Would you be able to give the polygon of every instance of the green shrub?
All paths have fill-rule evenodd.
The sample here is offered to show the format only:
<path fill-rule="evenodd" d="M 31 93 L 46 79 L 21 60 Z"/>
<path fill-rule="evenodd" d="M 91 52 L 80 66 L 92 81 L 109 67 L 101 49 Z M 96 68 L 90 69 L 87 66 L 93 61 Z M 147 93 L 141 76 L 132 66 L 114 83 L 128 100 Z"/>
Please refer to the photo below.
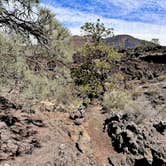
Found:
<path fill-rule="evenodd" d="M 59 41 L 61 45 L 59 43 L 58 52 L 53 49 L 53 51 L 57 56 L 50 56 L 53 54 L 48 54 L 47 48 L 42 48 L 35 45 L 28 45 L 26 41 L 20 36 L 16 34 L 0 35 L 0 36 L 0 94 L 4 93 L 8 94 L 8 92 L 12 93 L 16 93 L 18 98 L 20 98 L 23 100 L 39 101 L 48 98 L 56 98 L 60 102 L 65 103 L 65 101 L 72 97 L 71 89 L 68 87 L 72 85 L 72 80 L 70 77 L 70 68 L 68 68 L 66 64 L 71 62 L 70 48 L 64 49 L 60 46 L 63 45 L 63 40 Z M 41 66 L 49 61 L 49 59 L 55 61 L 55 63 L 60 61 L 62 65 L 55 65 L 56 69 L 55 71 L 49 71 L 48 69 L 44 68 L 36 72 L 32 67 L 33 63 L 40 64 Z M 34 58 L 33 53 L 37 56 Z M 53 38 L 51 42 L 54 42 Z M 28 60 L 32 60 L 29 62 Z"/>
<path fill-rule="evenodd" d="M 97 19 L 96 23 L 88 22 L 86 22 L 82 27 L 81 25 L 81 30 L 83 30 L 85 35 L 89 36 L 87 37 L 91 39 L 91 43 L 92 42 L 96 45 L 100 44 L 102 42 L 103 38 L 109 37 L 113 36 L 113 28 L 109 28 L 105 27 L 104 23 L 101 23 L 100 20 L 101 19 Z"/>
<path fill-rule="evenodd" d="M 106 111 L 124 111 L 125 107 L 126 106 L 133 102 L 130 94 L 124 91 L 113 90 L 113 91 L 109 93 L 105 93 L 103 99 L 103 106 Z"/>
<path fill-rule="evenodd" d="M 82 94 L 86 94 L 94 96 L 98 96 L 104 92 L 105 92 L 105 83 L 108 78 L 111 71 L 111 66 L 112 62 L 116 60 L 116 61 L 120 59 L 120 55 L 116 52 L 110 47 L 101 44 L 96 46 L 96 45 L 91 44 L 93 45 L 87 45 L 78 52 L 77 53 L 73 55 L 73 59 L 74 63 L 72 68 L 71 69 L 71 75 L 74 80 L 75 83 Z"/>
<path fill-rule="evenodd" d="M 115 89 L 123 89 L 124 79 L 125 79 L 123 73 L 119 72 L 113 74 L 109 77 L 108 77 L 105 83 L 105 87 L 107 92 L 110 92 Z"/>

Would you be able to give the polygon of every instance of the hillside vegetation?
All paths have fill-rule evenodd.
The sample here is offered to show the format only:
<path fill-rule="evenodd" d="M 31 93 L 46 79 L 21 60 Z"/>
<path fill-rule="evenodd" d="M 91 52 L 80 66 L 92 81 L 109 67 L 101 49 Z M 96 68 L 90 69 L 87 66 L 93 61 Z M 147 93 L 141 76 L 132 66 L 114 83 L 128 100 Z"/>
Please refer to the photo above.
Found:
<path fill-rule="evenodd" d="M 106 27 L 99 19 L 95 22 L 88 22 L 81 26 L 84 36 L 72 36 L 67 28 L 63 27 L 60 22 L 56 19 L 56 15 L 46 8 L 42 8 L 39 1 L 33 0 L 24 1 L 20 0 L 14 1 L 10 0 L 0 1 L 0 25 L 2 28 L 0 31 L 0 165 L 5 166 L 107 166 L 166 166 L 166 160 L 166 68 L 166 47 L 159 46 L 146 41 L 136 39 L 126 35 L 114 36 L 112 28 Z"/>

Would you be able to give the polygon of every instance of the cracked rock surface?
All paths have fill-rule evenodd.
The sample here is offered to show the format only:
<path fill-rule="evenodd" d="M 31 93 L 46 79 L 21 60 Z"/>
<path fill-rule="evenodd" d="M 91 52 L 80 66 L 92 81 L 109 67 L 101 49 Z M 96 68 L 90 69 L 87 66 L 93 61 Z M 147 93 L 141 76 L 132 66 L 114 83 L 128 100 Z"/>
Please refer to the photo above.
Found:
<path fill-rule="evenodd" d="M 166 164 L 166 128 L 165 124 L 166 122 L 161 121 L 152 119 L 145 119 L 144 122 L 140 123 L 136 123 L 139 115 L 132 113 L 128 113 L 124 114 L 112 114 L 110 118 L 108 118 L 105 122 L 107 129 L 108 134 L 110 137 L 114 148 L 118 153 L 123 154 L 127 157 L 123 161 L 124 165 L 133 166 L 143 165 L 146 166 L 165 166 Z"/>
<path fill-rule="evenodd" d="M 5 160 L 19 156 L 25 154 L 31 154 L 34 149 L 40 147 L 40 145 L 39 141 L 36 136 L 37 132 L 34 127 L 34 126 L 38 126 L 35 123 L 33 124 L 28 123 L 27 121 L 29 121 L 33 122 L 33 120 L 19 109 L 12 103 L 4 97 L 0 97 L 0 161 Z"/>

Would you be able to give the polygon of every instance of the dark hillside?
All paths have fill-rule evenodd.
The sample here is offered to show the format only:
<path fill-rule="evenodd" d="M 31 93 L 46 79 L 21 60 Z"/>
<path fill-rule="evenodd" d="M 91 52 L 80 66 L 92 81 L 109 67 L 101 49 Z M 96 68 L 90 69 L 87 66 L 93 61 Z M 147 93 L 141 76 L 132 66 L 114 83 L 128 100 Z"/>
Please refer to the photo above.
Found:
<path fill-rule="evenodd" d="M 141 47 L 146 46 L 154 46 L 156 45 L 152 43 L 147 41 L 135 38 L 129 35 L 116 35 L 118 36 L 109 37 L 111 38 L 106 38 L 104 41 L 107 45 L 112 46 L 116 49 L 125 49 Z M 76 35 L 77 36 L 73 36 L 71 40 L 72 40 L 73 45 L 77 48 L 81 47 L 82 46 L 86 43 L 86 39 L 84 37 Z"/>
<path fill-rule="evenodd" d="M 123 49 L 134 48 L 144 46 L 152 46 L 150 45 L 154 46 L 154 44 L 150 42 L 143 40 L 138 39 L 133 37 L 129 35 L 118 35 L 110 38 L 108 38 L 105 40 L 106 44 L 107 44 L 114 47 L 114 48 L 119 49 Z"/>

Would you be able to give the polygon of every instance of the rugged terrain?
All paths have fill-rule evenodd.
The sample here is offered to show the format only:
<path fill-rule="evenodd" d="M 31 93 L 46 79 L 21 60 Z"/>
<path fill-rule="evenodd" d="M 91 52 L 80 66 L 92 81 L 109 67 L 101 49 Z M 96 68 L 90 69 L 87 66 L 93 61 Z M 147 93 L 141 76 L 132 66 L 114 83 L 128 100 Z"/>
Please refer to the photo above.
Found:
<path fill-rule="evenodd" d="M 143 47 L 145 48 L 140 47 L 133 49 L 124 50 L 118 51 L 124 54 L 124 56 L 120 62 L 119 69 L 127 75 L 131 80 L 136 79 L 136 80 L 140 80 L 144 78 L 147 80 L 157 78 L 162 75 L 165 75 L 166 71 L 166 47 L 158 46 L 153 47 L 149 46 L 150 47 Z"/>
<path fill-rule="evenodd" d="M 7 99 L 7 96 L 0 97 L 0 107 L 1 111 L 0 118 L 0 144 L 0 165 L 5 166 L 64 166 L 134 166 L 142 165 L 149 166 L 165 166 L 166 164 L 166 86 L 166 48 L 158 46 L 154 47 L 139 48 L 127 50 L 121 50 L 120 53 L 124 55 L 121 60 L 113 63 L 113 72 L 121 72 L 125 75 L 124 86 L 129 93 L 132 94 L 132 104 L 127 102 L 124 109 L 119 112 L 112 112 L 112 110 L 106 110 L 98 100 L 92 100 L 87 108 L 84 104 L 75 110 L 66 111 L 55 106 L 53 101 L 41 102 L 34 106 L 32 110 L 25 110 L 21 103 Z"/>

